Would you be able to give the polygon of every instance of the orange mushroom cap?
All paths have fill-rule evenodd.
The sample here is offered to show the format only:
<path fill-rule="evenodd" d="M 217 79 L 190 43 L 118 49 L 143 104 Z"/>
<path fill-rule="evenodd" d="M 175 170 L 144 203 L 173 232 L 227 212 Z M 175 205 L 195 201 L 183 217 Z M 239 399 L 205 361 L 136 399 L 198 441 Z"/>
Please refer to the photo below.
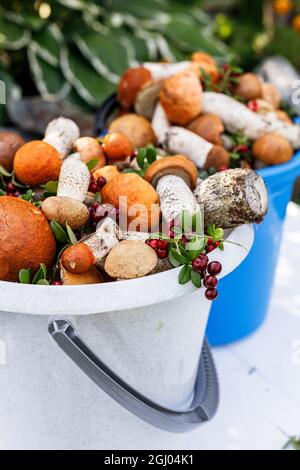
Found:
<path fill-rule="evenodd" d="M 196 165 L 189 159 L 182 155 L 173 155 L 175 156 L 164 157 L 153 162 L 147 169 L 144 176 L 145 180 L 155 186 L 159 178 L 166 175 L 176 175 L 182 177 L 187 183 L 190 187 L 195 187 L 197 181 L 198 173 Z"/>
<path fill-rule="evenodd" d="M 18 281 L 18 274 L 21 269 L 32 269 L 33 272 L 37 270 L 41 262 L 50 267 L 54 259 L 56 248 L 56 243 L 51 229 L 47 220 L 41 211 L 33 205 L 21 199 L 6 196 L 0 197 L 0 244 L 1 248 L 0 257 L 0 280 L 11 281 Z"/>
<path fill-rule="evenodd" d="M 144 84 L 152 79 L 152 76 L 150 71 L 143 67 L 137 67 L 135 68 L 129 68 L 122 76 L 118 86 L 118 91 L 117 93 L 118 99 L 122 106 L 126 109 L 131 108 L 135 101 L 135 99 L 139 90 L 142 86 Z"/>
<path fill-rule="evenodd" d="M 14 161 L 14 171 L 17 178 L 20 182 L 26 185 L 35 186 L 46 183 L 51 180 L 58 180 L 62 162 L 61 155 L 54 147 L 47 143 L 42 141 L 31 141 L 22 146 L 16 153 Z"/>
<path fill-rule="evenodd" d="M 78 243 L 67 248 L 63 253 L 61 257 L 61 262 L 63 267 L 68 271 L 74 274 L 81 274 L 89 271 L 95 263 L 96 259 L 91 249 L 84 243 Z"/>
<path fill-rule="evenodd" d="M 133 147 L 128 137 L 124 134 L 120 132 L 115 132 L 111 134 L 107 134 L 104 138 L 102 147 L 104 151 L 107 158 L 114 161 L 119 161 L 125 159 L 133 153 Z"/>

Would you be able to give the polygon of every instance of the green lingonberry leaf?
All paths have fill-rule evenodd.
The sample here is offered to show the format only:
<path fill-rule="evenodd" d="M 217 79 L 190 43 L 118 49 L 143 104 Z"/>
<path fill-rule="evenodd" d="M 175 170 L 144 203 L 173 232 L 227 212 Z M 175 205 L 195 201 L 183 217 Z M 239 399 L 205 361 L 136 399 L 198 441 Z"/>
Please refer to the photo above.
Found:
<path fill-rule="evenodd" d="M 53 220 L 50 222 L 50 226 L 56 239 L 60 242 L 63 243 L 68 243 L 69 239 L 68 235 L 63 227 L 57 222 Z"/>
<path fill-rule="evenodd" d="M 179 284 L 183 285 L 189 282 L 191 278 L 191 270 L 192 272 L 191 266 L 187 265 L 184 265 L 181 270 L 180 270 L 178 279 L 179 283 Z"/>
<path fill-rule="evenodd" d="M 31 269 L 21 269 L 18 274 L 19 282 L 22 284 L 30 284 L 31 273 Z"/>
<path fill-rule="evenodd" d="M 87 167 L 90 172 L 95 169 L 95 168 L 98 164 L 99 163 L 99 159 L 95 158 L 96 159 L 92 159 L 87 162 L 86 161 L 86 165 Z"/>
<path fill-rule="evenodd" d="M 66 228 L 68 236 L 70 241 L 73 245 L 78 243 L 78 241 L 71 227 L 67 224 L 66 223 Z"/>
<path fill-rule="evenodd" d="M 191 280 L 194 286 L 198 288 L 200 288 L 202 284 L 202 281 L 200 273 L 197 272 L 192 269 L 191 272 Z"/>

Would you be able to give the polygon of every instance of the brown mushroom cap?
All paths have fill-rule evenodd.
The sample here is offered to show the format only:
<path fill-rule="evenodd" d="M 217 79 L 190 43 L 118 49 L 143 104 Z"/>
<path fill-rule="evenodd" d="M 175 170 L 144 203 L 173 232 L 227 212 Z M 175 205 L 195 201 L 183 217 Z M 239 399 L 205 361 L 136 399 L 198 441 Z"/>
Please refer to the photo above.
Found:
<path fill-rule="evenodd" d="M 120 173 L 117 167 L 113 165 L 107 165 L 99 169 L 92 173 L 95 179 L 96 180 L 101 177 L 105 178 L 106 182 L 109 182 L 111 179 L 120 174 Z"/>
<path fill-rule="evenodd" d="M 94 169 L 94 171 L 103 167 L 106 163 L 105 157 L 101 146 L 98 141 L 94 138 L 90 137 L 83 137 L 76 140 L 74 144 L 74 150 L 80 153 L 80 157 L 83 162 L 86 163 L 92 160 L 97 159 L 99 162 Z"/>
<path fill-rule="evenodd" d="M 245 100 L 249 100 L 253 99 L 260 98 L 262 94 L 262 84 L 258 76 L 252 73 L 246 73 L 238 77 L 240 82 L 234 87 L 234 93 L 238 96 L 244 98 Z"/>
<path fill-rule="evenodd" d="M 68 271 L 73 274 L 82 274 L 88 272 L 96 262 L 96 259 L 90 247 L 85 244 L 81 242 L 74 245 L 68 247 L 63 253 L 61 257 L 61 263 L 64 268 Z"/>
<path fill-rule="evenodd" d="M 125 109 L 129 109 L 135 103 L 136 96 L 142 85 L 151 80 L 152 76 L 150 71 L 143 67 L 129 68 L 122 76 L 118 86 L 117 96 L 120 103 Z"/>
<path fill-rule="evenodd" d="M 162 176 L 169 175 L 173 175 L 180 176 L 190 187 L 194 188 L 196 185 L 198 174 L 197 168 L 195 164 L 189 159 L 182 155 L 173 155 L 175 156 L 164 157 L 160 159 L 153 162 L 147 169 L 144 176 L 145 180 L 152 184 L 155 188 L 158 181 Z"/>
<path fill-rule="evenodd" d="M 228 151 L 223 147 L 219 145 L 214 145 L 212 149 L 210 151 L 207 157 L 204 168 L 207 170 L 212 167 L 213 167 L 217 170 L 218 170 L 222 167 L 228 167 L 229 165 L 230 159 Z"/>
<path fill-rule="evenodd" d="M 18 281 L 18 274 L 21 269 L 31 269 L 34 273 L 42 263 L 50 267 L 54 259 L 56 248 L 56 242 L 48 222 L 42 212 L 35 206 L 21 199 L 4 196 L 0 198 L 0 245 L 1 249 L 0 256 L 0 280 L 9 281 Z"/>
<path fill-rule="evenodd" d="M 206 113 L 201 115 L 191 122 L 188 129 L 192 131 L 201 137 L 210 142 L 217 145 L 221 145 L 222 143 L 221 135 L 224 131 L 224 126 L 219 116 L 210 113 Z"/>
<path fill-rule="evenodd" d="M 4 167 L 7 171 L 11 172 L 13 168 L 13 163 L 15 155 L 17 151 L 21 146 L 25 144 L 25 142 L 22 137 L 17 134 L 13 132 L 4 131 L 0 131 L 0 165 Z"/>
<path fill-rule="evenodd" d="M 145 276 L 150 273 L 155 269 L 158 259 L 154 250 L 142 241 L 136 240 L 124 240 L 119 243 L 111 250 L 106 259 L 104 269 L 109 276 L 116 279 L 132 279 Z"/>
<path fill-rule="evenodd" d="M 154 188 L 142 177 L 134 173 L 121 173 L 106 183 L 101 192 L 103 203 L 111 204 L 120 210 L 120 224 L 126 214 L 128 217 L 128 224 L 136 220 L 141 224 L 137 227 L 131 227 L 130 230 L 137 230 L 147 232 L 150 227 L 155 225 L 159 218 L 159 198 Z M 122 226 L 123 231 L 128 228 Z"/>
<path fill-rule="evenodd" d="M 144 117 L 133 113 L 129 113 L 122 116 L 112 121 L 110 125 L 108 130 L 110 134 L 115 132 L 119 132 L 124 134 L 128 137 L 132 144 L 134 148 L 138 148 L 143 147 L 149 144 L 156 144 L 156 137 L 149 121 Z"/>
<path fill-rule="evenodd" d="M 103 283 L 104 281 L 103 277 L 96 267 L 92 266 L 89 271 L 79 274 L 74 274 L 68 271 L 61 265 L 60 270 L 60 275 L 63 285 L 81 285 L 92 284 Z"/>
<path fill-rule="evenodd" d="M 281 100 L 281 95 L 279 91 L 276 86 L 270 83 L 263 83 L 261 84 L 262 94 L 262 98 L 271 104 L 275 109 L 279 108 L 279 107 Z"/>
<path fill-rule="evenodd" d="M 60 197 L 54 196 L 48 198 L 43 201 L 42 206 L 42 210 L 46 217 L 49 221 L 54 220 L 62 225 L 68 224 L 71 228 L 75 230 L 80 228 L 84 226 L 87 222 L 89 218 L 89 210 L 84 204 L 77 200 L 71 198 L 65 197 Z"/>
<path fill-rule="evenodd" d="M 51 180 L 57 180 L 59 177 L 62 161 L 60 153 L 51 145 L 42 141 L 31 141 L 20 147 L 15 156 L 14 163 L 14 171 L 17 178 L 20 182 L 26 185 L 35 186 L 45 183 Z"/>
<path fill-rule="evenodd" d="M 190 123 L 202 110 L 202 87 L 198 78 L 193 70 L 188 69 L 178 73 L 166 80 L 164 82 L 160 92 L 160 102 L 169 120 L 173 123 L 184 126 Z"/>
<path fill-rule="evenodd" d="M 102 146 L 106 156 L 109 160 L 116 161 L 121 161 L 125 159 L 132 154 L 133 148 L 130 139 L 123 133 L 119 132 L 115 132 L 110 134 L 105 135 L 103 142 L 103 146 Z"/>
<path fill-rule="evenodd" d="M 275 133 L 270 133 L 261 137 L 255 141 L 252 148 L 252 152 L 255 157 L 261 161 L 269 165 L 283 163 L 289 161 L 292 157 L 293 153 L 293 149 L 288 140 L 281 136 Z"/>

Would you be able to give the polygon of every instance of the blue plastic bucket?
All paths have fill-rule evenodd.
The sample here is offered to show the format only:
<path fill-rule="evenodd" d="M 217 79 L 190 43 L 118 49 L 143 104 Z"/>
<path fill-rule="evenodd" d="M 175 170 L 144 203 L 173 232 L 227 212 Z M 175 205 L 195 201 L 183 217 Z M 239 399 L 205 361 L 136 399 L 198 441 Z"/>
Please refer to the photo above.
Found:
<path fill-rule="evenodd" d="M 251 252 L 242 264 L 235 271 L 220 282 L 219 289 L 219 297 L 213 304 L 207 329 L 207 334 L 211 345 L 222 345 L 239 340 L 253 332 L 262 324 L 266 316 L 274 279 L 280 246 L 287 205 L 291 197 L 294 181 L 300 173 L 300 151 L 298 151 L 289 163 L 263 168 L 258 172 L 263 178 L 268 189 L 269 199 L 269 208 L 267 216 L 263 222 L 255 227 L 255 240 Z"/>

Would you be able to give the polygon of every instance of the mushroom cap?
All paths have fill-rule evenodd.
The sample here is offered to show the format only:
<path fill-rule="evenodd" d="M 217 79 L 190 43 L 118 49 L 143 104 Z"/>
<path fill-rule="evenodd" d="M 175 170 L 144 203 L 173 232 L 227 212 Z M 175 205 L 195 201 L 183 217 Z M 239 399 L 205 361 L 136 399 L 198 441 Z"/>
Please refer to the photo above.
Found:
<path fill-rule="evenodd" d="M 218 170 L 222 167 L 228 167 L 230 162 L 230 159 L 228 151 L 222 146 L 218 145 L 214 145 L 212 149 L 210 151 L 207 157 L 204 168 L 207 170 L 212 167 L 213 167 L 217 170 Z"/>
<path fill-rule="evenodd" d="M 283 163 L 289 161 L 292 157 L 293 153 L 293 149 L 288 140 L 278 134 L 274 133 L 269 133 L 255 140 L 252 148 L 252 152 L 255 157 L 265 163 L 269 165 Z"/>
<path fill-rule="evenodd" d="M 211 55 L 204 52 L 194 52 L 191 58 L 193 62 L 205 62 L 216 66 L 217 64 L 215 60 Z"/>
<path fill-rule="evenodd" d="M 158 181 L 162 176 L 169 175 L 173 175 L 180 176 L 190 187 L 194 188 L 196 185 L 198 174 L 197 168 L 194 162 L 182 155 L 175 155 L 162 158 L 153 162 L 147 169 L 144 176 L 145 180 L 152 184 L 155 188 Z"/>
<path fill-rule="evenodd" d="M 13 163 L 16 151 L 23 145 L 26 143 L 23 138 L 17 134 L 13 132 L 5 131 L 0 131 L 0 165 L 4 167 L 7 171 L 11 172 L 13 168 Z"/>
<path fill-rule="evenodd" d="M 105 166 L 106 162 L 104 154 L 102 148 L 97 139 L 90 137 L 81 137 L 75 141 L 74 146 L 74 150 L 80 153 L 80 157 L 83 162 L 86 163 L 92 160 L 97 159 L 99 164 L 92 170 L 95 171 Z"/>
<path fill-rule="evenodd" d="M 33 272 L 37 270 L 42 262 L 47 266 L 51 266 L 54 259 L 56 248 L 56 242 L 48 222 L 42 212 L 35 206 L 21 199 L 4 196 L 0 198 L 0 244 L 1 248 L 0 261 L 0 280 L 9 281 L 18 281 L 18 274 L 21 269 L 32 269 Z"/>
<path fill-rule="evenodd" d="M 192 131 L 201 137 L 210 142 L 217 145 L 221 145 L 222 143 L 221 135 L 224 131 L 224 126 L 220 117 L 211 113 L 206 113 L 201 115 L 191 122 L 188 129 Z"/>
<path fill-rule="evenodd" d="M 275 113 L 278 119 L 282 121 L 287 123 L 288 124 L 293 124 L 293 122 L 287 112 L 282 110 L 276 110 Z"/>
<path fill-rule="evenodd" d="M 140 176 L 134 173 L 121 173 L 109 181 L 103 188 L 101 192 L 103 202 L 110 204 L 119 209 L 120 213 L 120 225 L 123 231 L 127 229 L 128 224 L 133 224 L 128 228 L 132 231 L 148 231 L 148 228 L 156 226 L 159 220 L 159 198 L 154 188 L 144 179 Z M 127 222 L 123 219 L 127 216 Z M 136 222 L 138 226 L 134 226 Z"/>
<path fill-rule="evenodd" d="M 238 96 L 244 98 L 245 100 L 249 100 L 253 99 L 260 98 L 262 94 L 262 85 L 261 81 L 258 76 L 252 73 L 246 73 L 239 76 L 239 82 L 234 87 L 234 93 Z"/>
<path fill-rule="evenodd" d="M 62 266 L 60 268 L 60 275 L 63 285 L 81 285 L 92 284 L 103 283 L 104 281 L 103 277 L 96 267 L 92 266 L 89 271 L 81 274 L 75 274 L 71 273 Z"/>
<path fill-rule="evenodd" d="M 164 81 L 163 85 L 160 92 L 160 101 L 169 120 L 173 123 L 184 126 L 190 123 L 202 110 L 202 86 L 194 71 L 187 69 L 175 75 Z"/>
<path fill-rule="evenodd" d="M 281 100 L 281 94 L 278 89 L 274 84 L 270 83 L 263 83 L 261 84 L 262 94 L 262 98 L 266 101 L 270 103 L 275 109 L 279 108 L 279 107 Z"/>
<path fill-rule="evenodd" d="M 51 180 L 58 180 L 62 162 L 60 153 L 51 145 L 42 141 L 31 141 L 20 147 L 15 156 L 14 163 L 14 171 L 17 178 L 20 182 L 26 185 L 35 186 L 46 183 Z"/>
<path fill-rule="evenodd" d="M 69 246 L 63 253 L 61 257 L 61 265 L 68 271 L 73 274 L 80 274 L 87 273 L 92 267 L 95 263 L 96 259 L 90 247 L 84 243 L 81 242 L 74 245 Z"/>
<path fill-rule="evenodd" d="M 156 81 L 150 81 L 146 83 L 141 87 L 136 96 L 134 107 L 136 113 L 145 117 L 151 119 L 154 113 L 155 107 L 157 102 L 159 98 L 160 91 L 163 83 L 160 79 Z"/>
<path fill-rule="evenodd" d="M 144 117 L 133 113 L 129 113 L 117 118 L 111 122 L 108 130 L 110 134 L 115 132 L 119 132 L 124 134 L 128 137 L 132 144 L 134 148 L 138 148 L 143 147 L 149 144 L 156 144 L 156 137 L 149 121 Z"/>
<path fill-rule="evenodd" d="M 113 132 L 115 133 L 107 134 L 104 138 L 102 147 L 104 151 L 106 156 L 109 160 L 118 161 L 125 159 L 132 154 L 133 148 L 130 139 L 124 134 L 120 132 Z"/>
<path fill-rule="evenodd" d="M 123 74 L 119 83 L 117 92 L 118 100 L 122 106 L 126 109 L 128 109 L 132 107 L 135 101 L 138 92 L 142 85 L 151 80 L 152 76 L 150 71 L 143 67 L 137 67 L 135 68 L 130 68 Z"/>
<path fill-rule="evenodd" d="M 109 182 L 111 179 L 120 174 L 120 173 L 117 167 L 113 165 L 105 165 L 105 166 L 100 169 L 99 169 L 92 173 L 95 179 L 96 180 L 101 177 L 105 178 L 106 182 Z"/>
<path fill-rule="evenodd" d="M 217 64 L 214 58 L 210 55 L 206 53 L 202 52 L 196 52 L 192 54 L 192 60 L 193 64 L 197 64 L 197 65 L 200 70 L 200 76 L 203 70 L 205 74 L 210 76 L 212 80 L 212 83 L 216 83 L 218 81 L 219 77 L 219 72 Z"/>
<path fill-rule="evenodd" d="M 111 277 L 117 279 L 132 279 L 145 276 L 153 271 L 157 264 L 158 259 L 154 250 L 142 241 L 136 240 L 124 240 L 119 243 L 111 250 L 106 259 L 104 266 L 106 273 Z"/>
<path fill-rule="evenodd" d="M 54 220 L 62 225 L 68 224 L 74 231 L 84 226 L 87 222 L 89 218 L 89 211 L 87 207 L 81 202 L 71 198 L 54 196 L 48 198 L 43 201 L 42 206 L 42 210 L 46 217 L 49 221 Z"/>
<path fill-rule="evenodd" d="M 45 132 L 45 136 L 43 140 L 53 146 L 64 158 L 68 155 L 73 147 L 74 142 L 80 137 L 80 132 L 79 128 L 75 122 L 69 118 L 59 117 L 59 118 L 52 120 L 48 125 Z"/>

